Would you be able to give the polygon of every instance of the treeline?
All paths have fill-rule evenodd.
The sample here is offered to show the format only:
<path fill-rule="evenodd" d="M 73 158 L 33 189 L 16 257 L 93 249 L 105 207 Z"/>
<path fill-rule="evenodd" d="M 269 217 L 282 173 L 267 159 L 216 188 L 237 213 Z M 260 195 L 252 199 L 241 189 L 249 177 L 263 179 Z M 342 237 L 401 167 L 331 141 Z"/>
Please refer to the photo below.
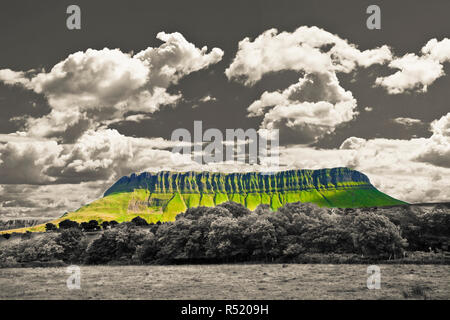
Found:
<path fill-rule="evenodd" d="M 406 206 L 384 209 L 338 209 L 320 208 L 315 205 L 302 203 L 287 204 L 276 212 L 270 211 L 269 206 L 261 205 L 253 213 L 238 203 L 228 202 L 212 208 L 204 207 L 190 208 L 185 213 L 178 215 L 175 222 L 149 225 L 140 217 L 126 223 L 104 223 L 100 226 L 95 220 L 81 225 L 68 219 L 60 223 L 59 228 L 48 224 L 47 233 L 34 235 L 27 234 L 0 242 L 0 266 L 24 265 L 28 263 L 60 261 L 64 263 L 89 264 L 162 264 L 197 263 L 272 262 L 360 262 L 366 259 L 381 260 L 404 258 L 406 251 L 436 251 L 447 250 L 450 232 L 450 214 L 447 209 L 437 207 L 427 213 L 410 209 Z M 342 257 L 354 257 L 350 260 L 342 261 Z M 327 258 L 317 260 L 317 256 Z M 89 231 L 100 231 L 87 233 L 82 230 Z"/>

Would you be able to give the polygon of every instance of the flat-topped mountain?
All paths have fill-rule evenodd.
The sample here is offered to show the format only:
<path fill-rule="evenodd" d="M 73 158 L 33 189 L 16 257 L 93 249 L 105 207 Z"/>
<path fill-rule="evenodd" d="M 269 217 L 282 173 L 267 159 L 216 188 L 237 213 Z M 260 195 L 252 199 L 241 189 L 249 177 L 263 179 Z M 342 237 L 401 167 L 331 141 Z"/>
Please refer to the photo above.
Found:
<path fill-rule="evenodd" d="M 292 170 L 279 172 L 271 174 L 251 172 L 245 173 L 181 172 L 162 171 L 157 173 L 150 173 L 146 172 L 122 177 L 104 193 L 104 197 L 91 203 L 52 222 L 56 224 L 65 219 L 69 219 L 81 222 L 92 220 L 103 221 L 115 220 L 119 222 L 129 221 L 138 215 L 150 222 L 167 221 L 173 221 L 177 214 L 181 213 L 192 207 L 203 206 L 213 206 L 229 201 L 240 203 L 252 211 L 260 204 L 267 204 L 273 211 L 287 203 L 300 202 L 311 202 L 320 206 L 345 208 L 401 205 L 406 203 L 388 196 L 376 189 L 370 182 L 367 176 L 360 172 L 346 168 L 335 168 L 315 170 Z M 34 226 L 34 230 L 40 229 Z"/>
<path fill-rule="evenodd" d="M 153 193 L 171 193 L 176 192 L 189 194 L 190 193 L 204 193 L 208 194 L 223 193 L 238 193 L 242 194 L 255 193 L 267 193 L 306 190 L 341 189 L 355 185 L 362 186 L 366 185 L 371 186 L 370 182 L 367 176 L 357 171 L 346 168 L 334 168 L 332 169 L 308 170 L 294 170 L 278 172 L 273 174 L 251 172 L 245 173 L 231 173 L 227 174 L 223 173 L 201 172 L 176 172 L 164 171 L 153 174 L 146 172 L 137 175 L 133 173 L 129 176 L 125 176 L 120 179 L 110 188 L 105 192 L 104 196 L 119 192 L 131 192 L 136 189 L 146 189 Z"/>
<path fill-rule="evenodd" d="M 176 215 L 191 207 L 202 206 L 214 206 L 227 201 L 233 201 L 241 204 L 252 210 L 261 204 L 266 204 L 275 210 L 287 203 L 296 202 L 312 202 L 324 207 L 359 207 L 390 206 L 404 203 L 381 192 L 373 186 L 367 176 L 360 172 L 346 168 L 334 168 L 315 170 L 293 170 L 277 172 L 272 174 L 254 172 L 240 173 L 198 172 L 179 172 L 163 171 L 156 173 L 145 172 L 122 177 L 104 193 L 104 198 L 80 209 L 75 213 L 90 212 L 120 212 L 120 217 L 139 215 L 152 222 L 159 221 L 172 221 Z M 106 204 L 104 201 L 116 203 L 116 205 Z M 117 205 L 120 198 L 120 206 Z"/>

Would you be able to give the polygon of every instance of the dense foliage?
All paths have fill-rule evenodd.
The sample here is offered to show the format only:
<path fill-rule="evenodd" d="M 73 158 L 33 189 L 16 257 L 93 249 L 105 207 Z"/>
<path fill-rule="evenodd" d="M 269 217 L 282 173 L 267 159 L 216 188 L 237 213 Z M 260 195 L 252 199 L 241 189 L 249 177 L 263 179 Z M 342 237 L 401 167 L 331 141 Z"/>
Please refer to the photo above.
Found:
<path fill-rule="evenodd" d="M 0 243 L 0 265 L 4 266 L 34 262 L 61 261 L 65 263 L 105 264 L 110 263 L 130 264 L 151 263 L 211 263 L 256 261 L 261 262 L 318 262 L 323 261 L 322 256 L 338 260 L 343 256 L 371 257 L 378 260 L 401 258 L 406 250 L 423 251 L 448 249 L 450 230 L 450 214 L 447 209 L 438 207 L 426 213 L 404 206 L 400 207 L 371 209 L 335 209 L 321 208 L 312 204 L 298 203 L 288 204 L 273 213 L 268 206 L 260 205 L 254 212 L 250 211 L 240 204 L 228 202 L 212 208 L 206 207 L 190 208 L 183 214 L 177 216 L 176 221 L 169 223 L 148 225 L 144 219 L 138 217 L 127 223 L 104 222 L 100 225 L 95 221 L 79 224 L 69 220 L 62 221 L 59 226 L 49 225 L 46 233 L 17 235 Z"/>

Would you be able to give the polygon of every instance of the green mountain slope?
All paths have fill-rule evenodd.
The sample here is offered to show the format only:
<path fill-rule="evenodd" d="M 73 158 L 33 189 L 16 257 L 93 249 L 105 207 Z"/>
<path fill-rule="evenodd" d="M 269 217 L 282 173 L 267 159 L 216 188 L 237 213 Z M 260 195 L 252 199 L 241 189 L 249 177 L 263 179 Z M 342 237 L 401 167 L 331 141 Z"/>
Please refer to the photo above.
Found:
<path fill-rule="evenodd" d="M 346 168 L 335 168 L 316 170 L 293 170 L 280 172 L 270 175 L 252 172 L 248 173 L 238 173 L 184 172 L 185 173 L 164 171 L 154 174 L 145 172 L 139 175 L 134 174 L 123 177 L 105 192 L 104 197 L 89 204 L 52 222 L 57 223 L 65 219 L 70 219 L 79 222 L 88 221 L 94 219 L 100 222 L 114 220 L 119 222 L 128 221 L 137 216 L 141 216 L 149 222 L 165 221 L 173 221 L 178 213 L 184 212 L 188 208 L 199 206 L 214 206 L 227 201 L 233 201 L 241 204 L 253 211 L 259 204 L 268 204 L 274 211 L 287 203 L 298 202 L 312 202 L 320 206 L 345 208 L 358 207 L 391 206 L 405 203 L 389 196 L 376 189 L 365 175 L 357 171 Z M 32 228 L 33 231 L 44 230 L 43 224 Z"/>

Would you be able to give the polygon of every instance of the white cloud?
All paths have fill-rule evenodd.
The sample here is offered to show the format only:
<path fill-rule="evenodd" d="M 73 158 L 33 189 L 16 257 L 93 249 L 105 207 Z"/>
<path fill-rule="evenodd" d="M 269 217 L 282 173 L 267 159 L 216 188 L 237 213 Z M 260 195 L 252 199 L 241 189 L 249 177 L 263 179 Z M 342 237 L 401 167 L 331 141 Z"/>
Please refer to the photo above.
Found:
<path fill-rule="evenodd" d="M 265 116 L 260 128 L 266 129 L 280 128 L 280 137 L 298 135 L 300 143 L 312 143 L 325 134 L 333 132 L 336 126 L 349 121 L 357 114 L 356 109 L 357 103 L 351 92 L 346 90 L 340 86 L 336 73 L 341 72 L 349 73 L 358 67 L 367 67 L 371 65 L 384 63 L 392 58 L 391 50 L 386 46 L 369 50 L 362 51 L 348 41 L 319 28 L 303 26 L 291 33 L 287 32 L 278 33 L 277 29 L 272 29 L 265 32 L 252 41 L 248 37 L 240 42 L 238 51 L 233 61 L 226 71 L 227 78 L 244 82 L 247 85 L 253 85 L 262 78 L 264 74 L 285 70 L 294 70 L 305 74 L 303 78 L 283 91 L 269 92 L 264 92 L 259 99 L 253 102 L 248 109 L 250 116 Z"/>
<path fill-rule="evenodd" d="M 139 122 L 140 122 L 144 120 L 151 119 L 151 117 L 147 114 L 136 114 L 134 115 L 127 116 L 124 120 L 126 121 Z"/>
<path fill-rule="evenodd" d="M 442 117 L 438 120 L 433 121 L 431 124 L 431 130 L 433 134 L 427 141 L 427 143 L 422 145 L 418 148 L 418 153 L 416 159 L 418 161 L 429 163 L 441 167 L 450 168 L 450 112 L 448 114 Z"/>
<path fill-rule="evenodd" d="M 422 54 L 418 56 L 412 53 L 408 53 L 402 57 L 393 59 L 388 66 L 393 69 L 399 69 L 395 73 L 385 77 L 379 77 L 375 80 L 377 85 L 385 87 L 390 94 L 399 94 L 408 91 L 413 91 L 426 92 L 429 86 L 437 79 L 445 74 L 443 68 L 443 63 L 450 61 L 450 39 L 446 38 L 438 42 L 437 39 L 431 39 L 421 50 Z"/>
<path fill-rule="evenodd" d="M 165 140 L 161 138 L 136 138 L 124 136 L 112 129 L 87 130 L 74 144 L 59 144 L 55 141 L 48 140 L 42 141 L 29 138 L 16 138 L 3 137 L 7 142 L 0 145 L 0 184 L 52 184 L 79 183 L 83 181 L 107 181 L 112 182 L 120 176 L 147 169 L 160 170 L 164 168 L 183 168 L 186 164 L 182 158 L 173 159 L 171 151 L 166 150 L 180 143 Z"/>
<path fill-rule="evenodd" d="M 240 41 L 238 51 L 232 63 L 225 71 L 228 78 L 242 80 L 245 84 L 250 85 L 261 79 L 264 74 L 284 70 L 292 70 L 303 71 L 307 73 L 344 72 L 349 72 L 358 66 L 367 67 L 373 64 L 380 64 L 390 60 L 392 56 L 390 49 L 386 46 L 370 50 L 361 51 L 354 45 L 339 37 L 319 28 L 302 26 L 293 32 L 279 32 L 275 29 L 267 30 L 253 41 L 247 38 Z M 330 46 L 327 52 L 325 46 Z"/>
<path fill-rule="evenodd" d="M 419 124 L 420 124 L 423 122 L 419 119 L 417 119 L 405 117 L 397 117 L 399 118 L 392 119 L 392 121 L 398 124 L 405 126 L 411 126 Z"/>
<path fill-rule="evenodd" d="M 292 85 L 283 91 L 269 92 L 264 92 L 259 100 L 252 103 L 248 109 L 250 116 L 265 116 L 260 128 L 267 129 L 280 129 L 280 137 L 282 138 L 291 131 L 293 135 L 298 135 L 299 141 L 306 143 L 314 142 L 317 138 L 333 131 L 337 125 L 351 120 L 356 113 L 355 109 L 357 104 L 351 92 L 346 90 L 341 87 L 337 78 L 334 73 L 329 72 L 321 74 L 307 74 L 304 78 L 300 78 L 298 83 Z"/>
<path fill-rule="evenodd" d="M 395 73 L 386 77 L 378 77 L 375 84 L 385 87 L 390 94 L 397 94 L 402 93 L 407 90 L 415 90 L 423 92 L 427 92 L 427 87 L 444 74 L 443 67 L 437 60 L 431 59 L 428 57 L 419 57 L 414 54 L 408 54 L 400 58 L 393 60 L 389 65 L 391 68 L 400 70 Z"/>
<path fill-rule="evenodd" d="M 15 184 L 27 183 L 32 184 L 41 184 L 53 182 L 56 179 L 42 174 L 42 171 L 49 166 L 51 166 L 63 148 L 54 141 L 31 141 L 26 139 L 22 140 L 10 141 L 4 144 L 0 144 L 0 183 Z"/>
<path fill-rule="evenodd" d="M 26 77 L 26 73 L 24 72 L 17 72 L 10 69 L 1 69 L 0 72 L 0 81 L 8 85 L 24 85 L 22 86 L 28 87 L 30 83 L 29 79 Z"/>
<path fill-rule="evenodd" d="M 166 43 L 157 48 L 148 48 L 136 54 L 134 57 L 142 61 L 148 66 L 151 71 L 149 79 L 149 83 L 154 86 L 165 87 L 172 83 L 176 83 L 182 77 L 196 71 L 206 68 L 210 65 L 218 62 L 222 59 L 223 51 L 218 48 L 214 48 L 208 54 L 206 45 L 200 49 L 196 48 L 192 43 L 187 42 L 183 36 L 177 32 L 170 34 L 161 31 L 156 37 Z"/>
<path fill-rule="evenodd" d="M 450 175 L 450 170 L 439 168 L 431 164 L 418 162 L 416 160 L 416 150 L 428 142 L 428 139 L 419 139 L 403 140 L 373 139 L 351 145 L 351 156 L 348 160 L 348 164 L 356 169 L 361 171 L 368 175 L 376 187 L 390 195 L 406 201 L 413 202 L 446 201 L 450 195 L 450 181 L 444 179 L 438 182 L 433 180 L 437 174 L 443 176 Z M 341 147 L 343 148 L 349 144 L 345 140 Z M 436 189 L 440 189 L 440 192 L 430 192 Z"/>
<path fill-rule="evenodd" d="M 199 100 L 201 102 L 206 102 L 214 101 L 218 100 L 214 97 L 210 95 L 206 95 Z"/>
<path fill-rule="evenodd" d="M 23 134 L 31 137 L 54 138 L 67 143 L 72 143 L 79 137 L 89 128 L 93 126 L 94 122 L 92 118 L 88 116 L 87 112 L 81 112 L 76 109 L 61 110 L 57 109 L 53 109 L 50 113 L 39 118 L 35 118 L 27 116 L 21 119 L 25 121 L 23 129 Z"/>
<path fill-rule="evenodd" d="M 343 150 L 354 150 L 358 149 L 362 146 L 366 144 L 367 140 L 362 138 L 354 137 L 349 137 L 341 144 L 340 149 Z"/>
<path fill-rule="evenodd" d="M 77 142 L 66 152 L 62 153 L 56 162 L 44 172 L 48 175 L 57 177 L 60 182 L 70 182 L 102 180 L 112 181 L 123 175 L 151 168 L 155 171 L 167 167 L 177 168 L 186 165 L 182 162 L 178 163 L 171 160 L 172 154 L 169 150 L 161 150 L 169 148 L 175 143 L 159 138 L 153 139 L 128 137 L 123 135 L 112 129 L 101 129 L 96 131 L 90 130 L 83 134 Z"/>
<path fill-rule="evenodd" d="M 429 55 L 432 59 L 437 60 L 442 63 L 447 62 L 450 60 L 450 39 L 446 38 L 438 42 L 436 38 L 429 40 L 426 45 L 422 48 L 422 54 L 427 55 Z"/>
<path fill-rule="evenodd" d="M 58 63 L 48 72 L 16 72 L 8 69 L 0 70 L 0 81 L 10 85 L 17 84 L 44 95 L 52 109 L 51 113 L 39 119 L 26 118 L 26 128 L 29 134 L 44 137 L 53 137 L 58 133 L 62 134 L 70 129 L 72 125 L 79 128 L 88 125 L 93 128 L 100 123 L 121 119 L 126 112 L 154 113 L 163 105 L 176 103 L 182 96 L 178 93 L 174 94 L 167 91 L 168 87 L 176 83 L 183 77 L 191 73 L 205 68 L 221 60 L 224 51 L 214 47 L 208 54 L 206 46 L 200 49 L 188 41 L 179 33 L 167 34 L 161 31 L 156 37 L 164 42 L 161 46 L 154 48 L 150 47 L 134 55 L 116 49 L 88 50 L 71 54 L 64 60 Z M 78 138 L 82 131 L 73 139 Z M 72 131 L 78 131 L 75 127 Z"/>

